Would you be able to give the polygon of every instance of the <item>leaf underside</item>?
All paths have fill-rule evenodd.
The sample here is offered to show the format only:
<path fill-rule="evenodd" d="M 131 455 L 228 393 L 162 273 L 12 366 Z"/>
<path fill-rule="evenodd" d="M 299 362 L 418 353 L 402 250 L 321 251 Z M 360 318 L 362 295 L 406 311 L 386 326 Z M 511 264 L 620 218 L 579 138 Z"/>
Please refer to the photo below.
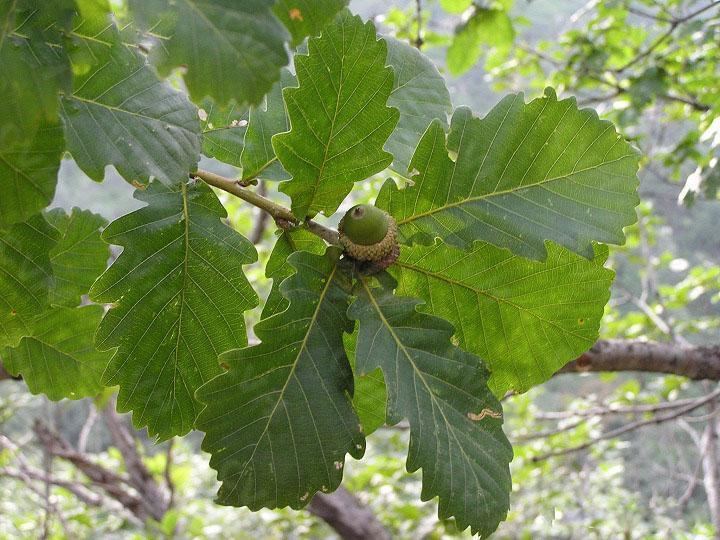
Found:
<path fill-rule="evenodd" d="M 439 495 L 439 515 L 442 520 L 453 516 L 460 530 L 470 526 L 473 533 L 485 536 L 494 531 L 507 514 L 511 484 L 509 466 L 512 456 L 512 449 L 502 430 L 502 407 L 486 385 L 488 375 L 479 358 L 458 348 L 451 344 L 452 326 L 442 319 L 416 311 L 419 300 L 392 295 L 392 290 L 372 288 L 366 278 L 362 278 L 360 290 L 348 313 L 351 318 L 360 322 L 356 353 L 356 368 L 362 375 L 380 366 L 385 376 L 388 395 L 387 421 L 392 425 L 404 418 L 409 420 L 411 430 L 407 466 L 409 472 L 423 468 L 422 501 Z"/>
<path fill-rule="evenodd" d="M 296 252 L 288 259 L 297 272 L 283 282 L 282 291 L 290 303 L 288 309 L 258 323 L 254 331 L 262 342 L 258 345 L 225 353 L 220 357 L 228 371 L 209 382 L 198 391 L 198 398 L 207 405 L 198 419 L 197 428 L 207 433 L 202 448 L 212 454 L 210 465 L 218 471 L 218 480 L 223 481 L 216 500 L 223 505 L 247 506 L 252 510 L 289 506 L 299 508 L 308 504 L 316 492 L 336 490 L 341 481 L 346 453 L 358 458 L 364 453 L 365 440 L 351 402 L 353 375 L 343 347 L 342 334 L 353 326 L 345 314 L 349 299 L 349 278 L 338 268 L 339 250 L 330 247 L 324 255 Z"/>
<path fill-rule="evenodd" d="M 131 0 L 130 9 L 141 24 L 150 29 L 153 36 L 159 36 L 158 43 L 152 48 L 151 57 L 162 75 L 167 75 L 174 67 L 183 66 L 186 70 L 184 78 L 193 101 L 199 103 L 207 96 L 212 97 L 219 105 L 226 106 L 233 100 L 240 106 L 259 103 L 280 75 L 280 68 L 289 62 L 284 46 L 288 33 L 272 12 L 273 0 L 180 0 L 170 3 L 164 0 Z"/>
<path fill-rule="evenodd" d="M 136 197 L 149 205 L 111 223 L 102 235 L 106 242 L 123 246 L 123 253 L 92 287 L 90 295 L 95 302 L 113 303 L 98 329 L 96 344 L 101 351 L 118 347 L 103 376 L 103 383 L 108 386 L 119 385 L 118 410 L 132 412 L 136 427 L 147 426 L 150 435 L 163 439 L 187 433 L 192 427 L 201 406 L 194 398 L 195 389 L 222 371 L 217 361 L 220 353 L 247 344 L 244 312 L 257 305 L 258 299 L 242 271 L 242 265 L 254 262 L 257 256 L 252 244 L 220 221 L 227 216 L 224 209 L 208 186 L 200 183 L 169 188 L 154 181 L 146 190 L 136 190 Z"/>
<path fill-rule="evenodd" d="M 0 231 L 0 347 L 15 347 L 23 336 L 31 335 L 33 320 L 49 306 L 50 289 L 53 284 L 53 278 L 49 252 L 56 244 L 59 236 L 57 231 L 39 214 L 24 222 L 15 224 L 4 231 Z"/>

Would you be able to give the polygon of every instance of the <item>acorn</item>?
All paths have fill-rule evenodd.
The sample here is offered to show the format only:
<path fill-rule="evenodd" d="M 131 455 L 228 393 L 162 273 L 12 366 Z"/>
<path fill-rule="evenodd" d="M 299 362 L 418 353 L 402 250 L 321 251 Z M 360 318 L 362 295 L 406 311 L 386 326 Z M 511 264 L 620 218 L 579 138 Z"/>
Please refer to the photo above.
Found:
<path fill-rule="evenodd" d="M 366 204 L 361 204 L 353 207 L 344 215 L 339 224 L 339 238 L 346 254 L 357 261 L 387 261 L 389 256 L 394 261 L 399 253 L 397 238 L 397 226 L 394 219 L 386 212 L 374 206 Z"/>

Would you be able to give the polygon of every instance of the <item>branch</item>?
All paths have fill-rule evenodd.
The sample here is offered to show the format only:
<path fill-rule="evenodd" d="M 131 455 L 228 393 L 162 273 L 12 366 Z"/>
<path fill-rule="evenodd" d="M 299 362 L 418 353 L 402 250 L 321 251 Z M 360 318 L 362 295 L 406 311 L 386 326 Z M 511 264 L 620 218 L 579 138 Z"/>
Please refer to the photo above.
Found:
<path fill-rule="evenodd" d="M 114 444 L 122 454 L 129 477 L 129 484 L 139 492 L 150 513 L 155 519 L 160 520 L 169 508 L 169 494 L 163 491 L 143 462 L 136 445 L 136 440 L 131 430 L 115 410 L 115 399 L 111 399 L 103 412 L 106 424 L 110 432 Z"/>
<path fill-rule="evenodd" d="M 300 220 L 295 217 L 289 209 L 259 194 L 240 185 L 237 181 L 206 171 L 199 169 L 191 175 L 201 180 L 212 186 L 236 196 L 268 213 L 282 227 L 284 222 L 293 225 L 300 225 Z M 307 220 L 301 225 L 328 243 L 338 245 L 338 232 L 311 220 Z"/>
<path fill-rule="evenodd" d="M 329 524 L 340 536 L 344 540 L 390 540 L 390 535 L 371 510 L 357 499 L 354 495 L 344 488 L 340 488 L 331 494 L 318 493 L 314 496 L 308 507 L 309 511 Z"/>
<path fill-rule="evenodd" d="M 715 391 L 703 397 L 696 400 L 691 404 L 664 415 L 657 415 L 650 419 L 632 422 L 621 427 L 604 433 L 581 444 L 556 451 L 554 451 L 532 457 L 532 461 L 536 462 L 550 458 L 565 455 L 583 450 L 601 441 L 618 437 L 627 433 L 649 425 L 658 424 L 676 419 L 705 405 L 720 396 L 720 389 L 716 389 Z"/>
<path fill-rule="evenodd" d="M 136 516 L 143 522 L 150 516 L 145 502 L 139 497 L 127 491 L 123 485 L 127 480 L 106 468 L 91 461 L 87 455 L 78 452 L 72 448 L 68 442 L 59 435 L 51 431 L 47 425 L 37 419 L 33 428 L 43 447 L 54 456 L 67 460 L 83 473 L 96 485 L 101 488 L 112 498 L 116 500 Z"/>
<path fill-rule="evenodd" d="M 635 371 L 673 374 L 687 377 L 694 380 L 720 380 L 720 345 L 708 346 L 698 346 L 670 343 L 649 342 L 637 340 L 610 339 L 597 341 L 589 351 L 560 369 L 557 373 L 609 372 L 624 371 Z"/>

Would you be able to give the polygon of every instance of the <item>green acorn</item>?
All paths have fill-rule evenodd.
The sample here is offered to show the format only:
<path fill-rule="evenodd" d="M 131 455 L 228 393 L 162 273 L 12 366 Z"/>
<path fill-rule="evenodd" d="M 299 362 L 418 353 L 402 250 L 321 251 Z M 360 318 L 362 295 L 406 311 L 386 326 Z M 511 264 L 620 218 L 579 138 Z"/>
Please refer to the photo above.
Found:
<path fill-rule="evenodd" d="M 346 254 L 350 257 L 359 261 L 380 261 L 394 254 L 393 263 L 399 252 L 397 241 L 397 227 L 393 218 L 382 210 L 374 206 L 366 204 L 361 204 L 353 207 L 345 214 L 339 224 L 339 237 Z"/>

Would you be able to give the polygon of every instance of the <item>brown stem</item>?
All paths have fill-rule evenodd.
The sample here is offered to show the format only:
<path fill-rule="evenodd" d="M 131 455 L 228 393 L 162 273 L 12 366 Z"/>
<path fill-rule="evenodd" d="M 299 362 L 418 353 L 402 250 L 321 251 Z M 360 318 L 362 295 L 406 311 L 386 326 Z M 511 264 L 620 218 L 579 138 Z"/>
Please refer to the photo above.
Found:
<path fill-rule="evenodd" d="M 236 196 L 268 213 L 277 222 L 284 222 L 303 227 L 324 240 L 328 243 L 335 245 L 339 244 L 337 231 L 326 227 L 312 220 L 307 220 L 301 224 L 299 219 L 295 217 L 289 209 L 251 190 L 245 188 L 236 181 L 204 170 L 198 169 L 193 176 L 202 180 L 208 184 Z"/>
<path fill-rule="evenodd" d="M 388 532 L 370 509 L 359 501 L 354 495 L 342 487 L 330 494 L 319 493 L 314 496 L 308 507 L 309 511 L 329 524 L 340 536 L 344 540 L 389 540 L 390 536 Z"/>

